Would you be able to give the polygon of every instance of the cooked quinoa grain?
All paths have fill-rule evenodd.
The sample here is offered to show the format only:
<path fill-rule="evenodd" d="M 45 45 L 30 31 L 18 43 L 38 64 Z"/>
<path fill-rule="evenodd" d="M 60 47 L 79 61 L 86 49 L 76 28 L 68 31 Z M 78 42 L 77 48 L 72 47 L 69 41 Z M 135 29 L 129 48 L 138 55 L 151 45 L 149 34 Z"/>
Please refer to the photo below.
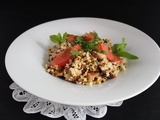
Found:
<path fill-rule="evenodd" d="M 65 80 L 78 84 L 83 85 L 91 85 L 100 84 L 105 82 L 109 79 L 111 79 L 117 77 L 120 72 L 126 69 L 126 63 L 127 63 L 126 59 L 122 57 L 118 57 L 120 61 L 120 63 L 118 60 L 118 62 L 106 57 L 107 55 L 106 51 L 101 50 L 97 49 L 98 48 L 102 48 L 98 45 L 103 45 L 107 46 L 107 50 L 108 50 L 110 54 L 112 51 L 112 45 L 111 40 L 107 39 L 95 38 L 98 37 L 93 35 L 97 32 L 92 31 L 94 32 L 87 33 L 81 36 L 74 35 L 70 34 L 67 34 L 66 41 L 63 43 L 57 44 L 52 47 L 48 47 L 49 55 L 47 63 L 45 65 L 46 71 L 50 74 L 54 76 L 60 77 L 64 77 Z M 88 49 L 86 46 L 82 47 L 84 43 L 79 43 L 83 41 L 77 42 L 79 40 L 83 40 L 86 42 L 85 43 L 88 44 L 87 42 L 91 42 L 89 41 L 85 41 L 85 40 L 88 40 L 87 35 L 88 35 L 92 34 L 95 40 L 95 45 L 97 45 L 97 47 L 90 50 L 85 50 Z M 66 64 L 57 63 L 53 64 L 53 60 L 57 59 L 58 56 L 62 56 L 63 56 L 61 61 L 64 62 L 65 60 Z M 68 48 L 70 51 L 69 56 L 67 51 L 65 55 L 65 53 L 64 50 L 65 52 Z M 72 51 L 75 52 L 76 55 L 71 55 Z M 60 53 L 64 53 L 63 55 Z M 79 46 L 76 45 L 78 44 Z"/>

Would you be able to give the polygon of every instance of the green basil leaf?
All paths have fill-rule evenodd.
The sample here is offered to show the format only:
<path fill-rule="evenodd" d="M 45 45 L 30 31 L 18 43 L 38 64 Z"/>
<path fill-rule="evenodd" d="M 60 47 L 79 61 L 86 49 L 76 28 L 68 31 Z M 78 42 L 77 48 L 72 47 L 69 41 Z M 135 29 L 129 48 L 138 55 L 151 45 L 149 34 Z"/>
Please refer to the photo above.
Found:
<path fill-rule="evenodd" d="M 55 43 L 60 44 L 65 42 L 66 40 L 67 33 L 66 31 L 63 35 L 63 38 L 61 34 L 61 33 L 56 34 L 58 35 L 50 35 L 50 40 Z"/>
<path fill-rule="evenodd" d="M 66 40 L 67 32 L 66 32 L 63 34 L 63 38 L 61 39 L 61 43 L 64 43 Z"/>
<path fill-rule="evenodd" d="M 50 40 L 55 43 L 59 44 L 60 42 L 60 40 L 58 36 L 56 35 L 50 35 Z"/>
<path fill-rule="evenodd" d="M 62 38 L 61 33 L 57 33 L 59 34 L 57 35 L 60 41 Z"/>
<path fill-rule="evenodd" d="M 138 59 L 138 57 L 132 54 L 125 51 L 121 51 L 123 52 L 116 53 L 116 55 L 127 58 L 128 59 L 132 59 L 133 60 Z"/>
<path fill-rule="evenodd" d="M 116 53 L 124 51 L 127 45 L 125 42 L 125 38 L 122 38 L 122 43 L 120 44 L 114 44 L 112 49 L 113 53 Z"/>

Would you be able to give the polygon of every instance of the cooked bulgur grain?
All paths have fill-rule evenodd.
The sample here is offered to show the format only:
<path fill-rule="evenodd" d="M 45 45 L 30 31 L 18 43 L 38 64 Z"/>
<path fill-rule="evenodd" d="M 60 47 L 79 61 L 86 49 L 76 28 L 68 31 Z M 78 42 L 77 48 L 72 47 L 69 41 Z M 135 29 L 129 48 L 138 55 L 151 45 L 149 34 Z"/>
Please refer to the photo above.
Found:
<path fill-rule="evenodd" d="M 107 39 L 102 39 L 98 37 L 95 31 L 89 33 L 87 33 L 81 36 L 80 36 L 69 34 L 65 35 L 67 36 L 65 42 L 57 44 L 52 47 L 48 47 L 49 54 L 49 58 L 47 63 L 45 65 L 46 71 L 52 75 L 55 76 L 59 77 L 63 77 L 68 81 L 78 84 L 85 85 L 89 85 L 100 84 L 112 78 L 117 77 L 120 72 L 126 69 L 126 64 L 127 62 L 125 58 L 116 56 L 120 62 L 115 60 L 112 60 L 110 57 L 108 60 L 106 50 L 105 51 L 98 46 L 99 44 L 107 46 L 108 51 L 107 52 L 112 53 L 112 45 L 111 40 Z M 65 65 L 59 64 L 56 65 L 52 63 L 54 59 L 66 50 L 66 49 L 70 49 L 71 54 L 63 54 L 63 57 L 60 57 L 65 60 L 68 56 L 69 58 Z M 80 41 L 86 43 L 92 41 L 94 39 L 96 42 L 92 44 L 97 45 L 97 47 L 98 48 L 94 48 L 95 46 L 92 46 L 94 49 L 91 49 L 87 50 L 86 46 L 83 46 L 84 43 L 77 42 L 79 40 L 84 40 L 84 41 Z M 87 35 L 92 35 L 92 37 L 94 38 L 89 41 L 85 41 L 86 40 L 88 40 L 88 38 L 86 39 Z M 76 55 L 71 55 L 72 51 L 76 51 Z M 77 43 L 78 45 L 83 48 L 78 49 L 76 48 Z M 77 39 L 78 36 L 78 40 Z"/>

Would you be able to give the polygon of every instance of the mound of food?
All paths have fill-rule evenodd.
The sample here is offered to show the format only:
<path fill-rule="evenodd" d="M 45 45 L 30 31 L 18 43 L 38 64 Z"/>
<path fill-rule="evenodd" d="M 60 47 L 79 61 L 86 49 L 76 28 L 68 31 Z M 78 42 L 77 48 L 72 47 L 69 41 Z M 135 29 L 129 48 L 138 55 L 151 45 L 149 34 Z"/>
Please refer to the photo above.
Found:
<path fill-rule="evenodd" d="M 111 40 L 107 39 L 103 39 L 99 37 L 97 33 L 94 31 L 86 33 L 82 34 L 84 35 L 80 35 L 68 34 L 66 31 L 62 36 L 59 32 L 57 35 L 52 35 L 50 36 L 50 40 L 55 43 L 57 43 L 50 47 L 48 47 L 49 53 L 49 58 L 45 65 L 47 72 L 54 76 L 60 77 L 64 77 L 65 80 L 78 84 L 85 85 L 93 85 L 102 83 L 110 79 L 117 77 L 120 72 L 126 69 L 126 66 L 127 62 L 126 58 L 131 59 L 138 59 L 138 57 L 125 51 L 124 51 L 127 44 L 126 45 L 125 40 L 126 39 L 122 38 L 122 43 L 120 43 L 112 45 Z"/>

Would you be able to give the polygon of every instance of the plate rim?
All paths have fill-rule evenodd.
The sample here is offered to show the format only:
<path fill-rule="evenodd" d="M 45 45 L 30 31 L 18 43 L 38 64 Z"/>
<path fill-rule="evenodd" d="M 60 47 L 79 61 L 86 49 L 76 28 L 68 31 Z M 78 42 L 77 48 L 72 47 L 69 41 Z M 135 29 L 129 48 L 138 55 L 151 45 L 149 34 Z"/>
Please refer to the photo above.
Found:
<path fill-rule="evenodd" d="M 41 25 L 52 23 L 52 22 L 61 20 L 64 21 L 62 20 L 77 19 L 81 18 L 84 19 L 92 19 L 107 20 L 113 22 L 117 22 L 115 23 L 126 25 L 135 29 L 143 33 L 149 37 L 149 38 L 153 40 L 152 43 L 153 41 L 158 48 L 159 48 L 158 44 L 147 34 L 139 29 L 135 27 L 128 24 L 124 23 L 120 21 L 113 20 L 104 18 L 90 17 L 71 17 L 69 18 L 62 18 L 49 21 L 36 25 L 32 27 L 20 34 L 17 38 L 13 40 L 11 44 L 9 46 L 5 55 L 5 67 L 7 71 L 7 72 L 12 80 L 16 83 L 16 81 L 12 79 L 12 78 L 9 72 L 8 73 L 9 69 L 8 71 L 6 60 L 7 61 L 8 50 L 12 44 L 12 43 L 18 39 L 18 37 L 26 33 L 26 32 L 31 30 L 32 29 L 37 27 Z M 155 76 L 156 79 L 152 81 L 152 83 L 147 85 L 142 91 L 137 94 L 126 97 L 125 100 L 126 100 L 135 96 L 143 92 L 148 89 L 148 88 L 154 84 L 159 77 L 158 73 L 157 76 Z M 86 106 L 95 104 L 93 105 L 99 105 L 104 104 L 105 101 L 100 101 L 102 102 L 90 104 L 86 103 L 88 104 L 83 103 L 77 104 L 80 105 L 84 105 Z M 67 104 L 74 105 L 78 105 L 74 103 L 69 103 Z M 124 100 L 122 99 L 118 99 L 122 101 Z M 58 103 L 60 102 L 56 101 L 54 101 Z M 117 101 L 112 101 L 115 102 L 119 102 Z M 63 103 L 61 104 L 65 104 L 67 103 Z"/>

